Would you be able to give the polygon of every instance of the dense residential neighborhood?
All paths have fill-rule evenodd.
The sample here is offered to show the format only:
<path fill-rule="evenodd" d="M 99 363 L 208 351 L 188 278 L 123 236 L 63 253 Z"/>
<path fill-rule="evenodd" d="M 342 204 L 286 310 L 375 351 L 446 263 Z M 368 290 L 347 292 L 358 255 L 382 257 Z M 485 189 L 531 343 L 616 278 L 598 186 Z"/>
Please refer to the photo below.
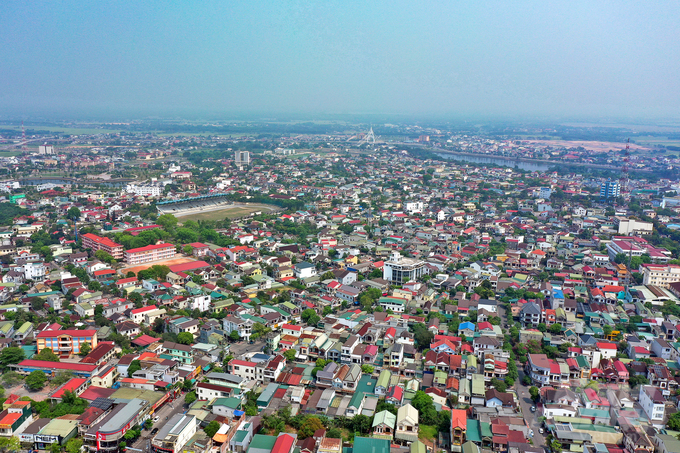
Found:
<path fill-rule="evenodd" d="M 0 416 L 0 444 L 15 450 L 115 451 L 281 453 L 325 453 L 554 452 L 680 452 L 680 260 L 680 205 L 677 181 L 658 178 L 632 180 L 611 198 L 612 178 L 456 163 L 418 150 L 384 146 L 370 152 L 275 146 L 257 153 L 239 152 L 236 166 L 232 150 L 215 158 L 206 153 L 180 153 L 170 141 L 164 148 L 104 147 L 86 154 L 81 149 L 0 158 L 6 171 L 0 184 L 0 359 L 3 406 Z M 28 175 L 22 165 L 39 168 L 91 167 L 114 176 L 94 183 L 70 177 Z"/>

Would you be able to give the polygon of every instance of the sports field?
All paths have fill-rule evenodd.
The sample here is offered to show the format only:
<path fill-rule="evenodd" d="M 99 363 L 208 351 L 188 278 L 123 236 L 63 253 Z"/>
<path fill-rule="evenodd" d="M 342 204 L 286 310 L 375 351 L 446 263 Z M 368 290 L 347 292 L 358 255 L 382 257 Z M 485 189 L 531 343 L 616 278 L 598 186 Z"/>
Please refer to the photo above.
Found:
<path fill-rule="evenodd" d="M 274 211 L 278 208 L 268 205 L 254 205 L 237 205 L 226 208 L 196 212 L 195 210 L 188 212 L 173 214 L 178 218 L 181 224 L 183 219 L 190 220 L 195 220 L 212 221 L 221 220 L 225 218 L 231 219 L 245 216 L 257 211 L 268 212 Z"/>

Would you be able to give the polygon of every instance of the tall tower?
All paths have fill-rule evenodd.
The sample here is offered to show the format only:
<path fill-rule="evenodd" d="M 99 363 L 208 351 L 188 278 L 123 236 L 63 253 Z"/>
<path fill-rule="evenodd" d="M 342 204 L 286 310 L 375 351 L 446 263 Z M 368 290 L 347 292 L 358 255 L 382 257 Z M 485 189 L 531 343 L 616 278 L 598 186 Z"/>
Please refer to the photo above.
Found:
<path fill-rule="evenodd" d="M 628 166 L 630 154 L 630 150 L 629 145 L 630 139 L 627 139 L 627 141 L 622 160 L 621 174 L 620 179 L 620 190 L 622 194 L 628 192 L 629 170 L 629 166 Z"/>
<path fill-rule="evenodd" d="M 23 119 L 22 121 L 22 146 L 21 148 L 24 153 L 28 152 L 26 136 L 24 124 Z"/>

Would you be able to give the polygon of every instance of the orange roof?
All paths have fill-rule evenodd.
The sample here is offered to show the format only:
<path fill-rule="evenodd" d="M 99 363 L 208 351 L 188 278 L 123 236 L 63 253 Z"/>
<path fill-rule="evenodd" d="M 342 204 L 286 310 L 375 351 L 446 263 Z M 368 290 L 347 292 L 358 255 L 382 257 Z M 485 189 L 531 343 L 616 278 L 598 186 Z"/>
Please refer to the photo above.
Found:
<path fill-rule="evenodd" d="M 12 425 L 24 414 L 21 412 L 10 412 L 12 413 L 7 413 L 0 421 L 0 429 L 8 429 L 12 427 Z"/>
<path fill-rule="evenodd" d="M 461 409 L 451 409 L 451 420 L 452 428 L 457 428 L 461 429 L 465 431 L 467 426 L 467 415 L 465 410 Z"/>

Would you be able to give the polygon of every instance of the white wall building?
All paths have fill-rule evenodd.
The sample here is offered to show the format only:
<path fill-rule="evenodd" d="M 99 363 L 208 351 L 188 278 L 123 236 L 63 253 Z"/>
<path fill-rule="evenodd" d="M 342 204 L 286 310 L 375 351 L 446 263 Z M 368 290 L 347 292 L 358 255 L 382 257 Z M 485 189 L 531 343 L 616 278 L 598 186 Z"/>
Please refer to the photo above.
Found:
<path fill-rule="evenodd" d="M 394 251 L 390 260 L 384 263 L 383 272 L 383 278 L 392 283 L 399 285 L 412 280 L 416 280 L 426 273 L 425 263 L 424 261 L 411 258 L 402 257 L 399 252 Z"/>
<path fill-rule="evenodd" d="M 663 423 L 665 412 L 665 404 L 664 406 L 665 399 L 660 389 L 657 387 L 649 385 L 644 385 L 640 387 L 639 398 L 639 402 L 648 418 L 652 424 L 658 424 Z"/>

